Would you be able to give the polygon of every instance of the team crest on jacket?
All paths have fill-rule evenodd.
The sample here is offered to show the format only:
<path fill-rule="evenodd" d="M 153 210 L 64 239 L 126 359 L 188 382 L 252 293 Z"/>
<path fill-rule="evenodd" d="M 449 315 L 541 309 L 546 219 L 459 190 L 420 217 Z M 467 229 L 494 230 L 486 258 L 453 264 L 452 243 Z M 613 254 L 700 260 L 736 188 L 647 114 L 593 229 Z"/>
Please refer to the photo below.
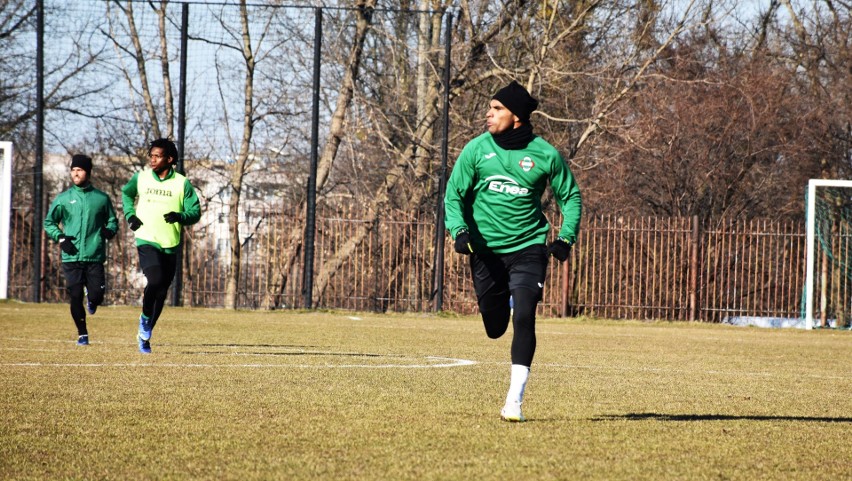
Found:
<path fill-rule="evenodd" d="M 519 163 L 519 165 L 525 172 L 529 172 L 535 165 L 534 161 L 529 157 L 527 156 L 522 159 Z"/>

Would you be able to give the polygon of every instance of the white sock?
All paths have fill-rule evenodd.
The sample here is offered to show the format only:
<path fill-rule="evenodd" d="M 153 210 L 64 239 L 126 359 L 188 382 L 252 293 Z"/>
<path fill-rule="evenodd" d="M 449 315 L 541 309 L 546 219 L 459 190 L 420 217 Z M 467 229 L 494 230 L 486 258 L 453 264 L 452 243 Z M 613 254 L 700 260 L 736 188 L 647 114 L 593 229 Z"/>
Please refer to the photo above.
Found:
<path fill-rule="evenodd" d="M 526 384 L 529 376 L 530 368 L 527 366 L 512 364 L 511 369 L 511 376 L 510 385 L 506 400 L 506 404 L 513 402 L 522 403 Z"/>

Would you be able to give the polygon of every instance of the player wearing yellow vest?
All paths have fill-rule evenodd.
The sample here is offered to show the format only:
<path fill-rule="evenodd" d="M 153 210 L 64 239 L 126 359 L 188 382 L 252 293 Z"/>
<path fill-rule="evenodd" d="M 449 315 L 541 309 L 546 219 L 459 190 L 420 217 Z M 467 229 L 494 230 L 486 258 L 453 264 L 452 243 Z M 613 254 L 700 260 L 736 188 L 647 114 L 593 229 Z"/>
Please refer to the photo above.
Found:
<path fill-rule="evenodd" d="M 139 320 L 138 342 L 140 353 L 151 353 L 150 341 L 153 329 L 162 312 L 171 282 L 175 274 L 177 265 L 177 250 L 181 242 L 181 226 L 198 223 L 201 213 L 199 200 L 189 180 L 172 168 L 177 158 L 176 144 L 167 139 L 158 139 L 151 142 L 148 151 L 149 167 L 135 174 L 122 189 L 123 208 L 124 216 L 135 235 L 140 267 L 147 281 L 143 296 L 142 313 Z"/>

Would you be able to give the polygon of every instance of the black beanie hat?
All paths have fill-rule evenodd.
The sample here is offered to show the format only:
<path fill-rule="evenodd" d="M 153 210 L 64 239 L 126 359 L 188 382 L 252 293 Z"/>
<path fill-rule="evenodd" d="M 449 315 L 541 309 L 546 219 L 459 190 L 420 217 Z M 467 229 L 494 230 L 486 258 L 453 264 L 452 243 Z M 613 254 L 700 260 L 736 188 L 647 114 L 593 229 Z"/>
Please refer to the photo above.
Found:
<path fill-rule="evenodd" d="M 71 167 L 72 169 L 78 167 L 86 171 L 87 175 L 91 175 L 92 165 L 92 159 L 86 155 L 80 154 L 76 154 L 72 156 Z"/>
<path fill-rule="evenodd" d="M 527 90 L 516 81 L 513 81 L 508 85 L 500 90 L 491 98 L 499 101 L 510 111 L 519 118 L 520 122 L 528 123 L 532 112 L 536 110 L 538 106 L 538 101 L 529 94 Z"/>

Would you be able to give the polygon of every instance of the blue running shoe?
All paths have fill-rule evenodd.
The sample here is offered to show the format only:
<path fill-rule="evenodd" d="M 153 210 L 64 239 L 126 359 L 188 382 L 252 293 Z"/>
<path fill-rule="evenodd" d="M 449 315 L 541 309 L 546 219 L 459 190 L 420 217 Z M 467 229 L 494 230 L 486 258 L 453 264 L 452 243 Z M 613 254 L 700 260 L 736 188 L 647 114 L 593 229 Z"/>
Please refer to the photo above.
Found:
<path fill-rule="evenodd" d="M 143 315 L 140 315 L 139 322 L 139 327 L 138 336 L 140 340 L 149 341 L 151 337 L 152 333 L 152 329 L 150 326 L 150 320 Z"/>
<path fill-rule="evenodd" d="M 88 346 L 89 344 L 89 338 L 87 334 L 85 335 L 81 335 L 78 337 L 77 344 L 79 346 Z"/>
<path fill-rule="evenodd" d="M 95 314 L 97 309 L 97 305 L 93 304 L 91 301 L 87 301 L 87 310 L 90 315 L 94 315 Z"/>
<path fill-rule="evenodd" d="M 150 342 L 149 340 L 145 340 L 140 336 L 138 339 L 139 349 L 140 353 L 145 354 L 149 354 L 152 352 L 151 349 Z"/>

